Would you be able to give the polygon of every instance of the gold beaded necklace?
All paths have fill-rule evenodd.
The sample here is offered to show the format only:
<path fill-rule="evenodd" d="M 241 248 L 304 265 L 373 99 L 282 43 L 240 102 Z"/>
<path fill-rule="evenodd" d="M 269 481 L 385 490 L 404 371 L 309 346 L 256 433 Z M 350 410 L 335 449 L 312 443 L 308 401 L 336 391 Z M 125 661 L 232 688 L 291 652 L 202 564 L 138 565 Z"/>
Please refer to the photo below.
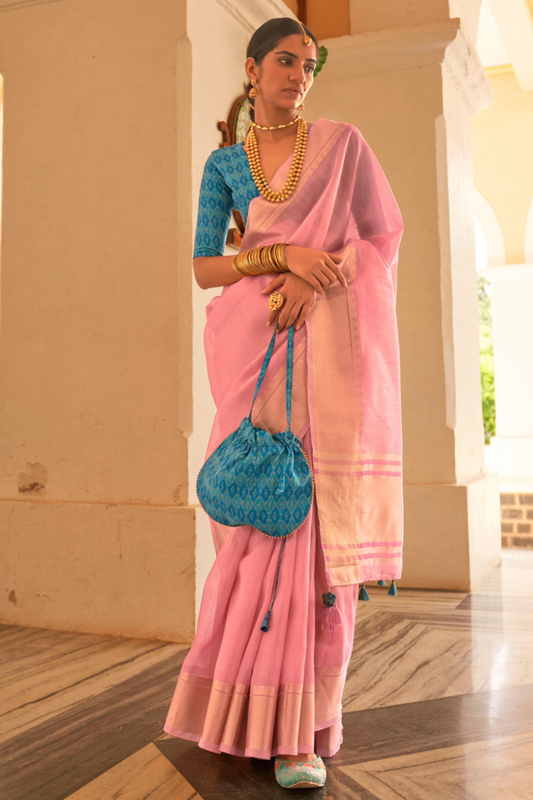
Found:
<path fill-rule="evenodd" d="M 272 202 L 281 202 L 288 198 L 295 188 L 299 179 L 305 154 L 308 134 L 307 122 L 299 115 L 297 121 L 297 133 L 295 143 L 295 148 L 288 177 L 284 187 L 279 191 L 272 190 L 264 175 L 261 165 L 257 140 L 255 133 L 255 125 L 251 126 L 245 141 L 247 150 L 245 151 L 249 161 L 251 173 L 259 192 L 268 200 Z"/>
<path fill-rule="evenodd" d="M 256 121 L 251 121 L 251 126 L 255 128 L 259 128 L 263 130 L 274 130 L 279 129 L 290 126 L 297 122 L 301 117 L 299 115 L 287 123 L 282 123 L 277 125 L 269 126 L 262 126 L 255 122 Z"/>

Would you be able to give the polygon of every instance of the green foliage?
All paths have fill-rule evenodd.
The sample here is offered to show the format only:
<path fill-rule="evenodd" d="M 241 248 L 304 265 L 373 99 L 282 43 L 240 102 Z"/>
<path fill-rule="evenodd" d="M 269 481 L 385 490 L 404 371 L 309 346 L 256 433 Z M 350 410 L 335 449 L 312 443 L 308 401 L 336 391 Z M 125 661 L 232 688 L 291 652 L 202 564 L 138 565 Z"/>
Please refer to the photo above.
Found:
<path fill-rule="evenodd" d="M 328 52 L 326 46 L 320 45 L 318 49 L 317 65 L 313 73 L 313 77 L 316 77 L 324 65 L 327 59 Z"/>
<path fill-rule="evenodd" d="M 478 300 L 480 347 L 480 361 L 482 396 L 482 404 L 485 438 L 485 443 L 489 445 L 491 437 L 495 435 L 495 407 L 494 374 L 493 340 L 492 327 L 492 316 L 490 300 L 490 296 L 487 291 L 488 280 L 478 274 Z"/>

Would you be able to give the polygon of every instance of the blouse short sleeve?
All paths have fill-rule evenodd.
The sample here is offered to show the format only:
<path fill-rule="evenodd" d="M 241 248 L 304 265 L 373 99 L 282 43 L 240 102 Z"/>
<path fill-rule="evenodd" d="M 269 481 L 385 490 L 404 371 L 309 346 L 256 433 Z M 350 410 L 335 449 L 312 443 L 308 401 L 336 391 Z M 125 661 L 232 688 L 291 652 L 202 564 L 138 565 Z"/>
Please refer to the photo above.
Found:
<path fill-rule="evenodd" d="M 224 249 L 233 208 L 233 199 L 231 191 L 215 162 L 217 151 L 213 151 L 207 159 L 205 164 L 200 188 L 197 223 L 193 258 L 204 256 L 219 256 L 224 255 Z"/>

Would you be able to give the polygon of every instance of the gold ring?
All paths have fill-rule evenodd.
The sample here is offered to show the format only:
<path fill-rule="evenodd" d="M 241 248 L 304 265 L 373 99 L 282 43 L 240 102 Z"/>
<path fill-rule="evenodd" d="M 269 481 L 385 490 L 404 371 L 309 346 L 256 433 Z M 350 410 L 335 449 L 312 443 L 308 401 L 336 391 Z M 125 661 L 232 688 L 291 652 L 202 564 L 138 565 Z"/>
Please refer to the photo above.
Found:
<path fill-rule="evenodd" d="M 276 290 L 269 296 L 269 310 L 272 311 L 277 309 L 282 306 L 285 299 L 281 293 Z"/>

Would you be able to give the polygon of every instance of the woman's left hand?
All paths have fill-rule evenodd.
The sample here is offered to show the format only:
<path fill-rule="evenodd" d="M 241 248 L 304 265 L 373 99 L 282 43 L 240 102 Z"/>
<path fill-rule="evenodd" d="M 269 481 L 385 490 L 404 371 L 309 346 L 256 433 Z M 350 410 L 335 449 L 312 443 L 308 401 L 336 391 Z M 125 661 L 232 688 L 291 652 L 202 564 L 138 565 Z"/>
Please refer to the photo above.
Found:
<path fill-rule="evenodd" d="M 294 329 L 298 330 L 304 323 L 306 315 L 314 304 L 316 291 L 308 281 L 291 272 L 283 272 L 276 276 L 260 293 L 271 293 L 276 289 L 284 296 L 284 301 L 280 308 L 270 311 L 267 320 L 267 324 L 272 324 L 279 312 L 278 332 L 290 327 L 297 319 Z"/>

